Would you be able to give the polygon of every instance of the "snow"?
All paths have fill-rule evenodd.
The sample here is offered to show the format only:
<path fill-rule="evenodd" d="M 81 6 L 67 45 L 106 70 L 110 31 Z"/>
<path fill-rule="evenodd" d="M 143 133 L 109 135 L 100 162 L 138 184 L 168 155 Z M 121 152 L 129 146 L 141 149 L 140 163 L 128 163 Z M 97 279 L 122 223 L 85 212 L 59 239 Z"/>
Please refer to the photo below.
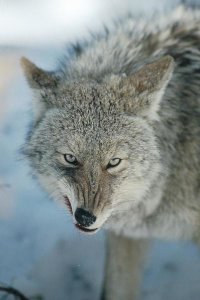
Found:
<path fill-rule="evenodd" d="M 0 32 L 0 59 L 0 83 L 5 79 L 5 74 L 2 70 L 2 63 L 10 68 L 13 74 L 7 73 L 9 81 L 4 83 L 4 88 L 0 94 L 0 241 L 0 282 L 14 285 L 29 296 L 41 294 L 46 300 L 98 300 L 100 289 L 103 278 L 103 269 L 105 250 L 105 235 L 103 231 L 97 234 L 89 237 L 78 232 L 74 227 L 71 221 L 71 217 L 60 207 L 48 198 L 31 176 L 30 171 L 25 162 L 19 158 L 19 148 L 23 144 L 31 115 L 31 93 L 27 86 L 18 63 L 20 56 L 25 55 L 39 65 L 50 70 L 55 68 L 58 60 L 64 51 L 64 42 L 70 42 L 75 39 L 87 35 L 87 28 L 99 29 L 103 21 L 109 20 L 111 16 L 125 13 L 130 10 L 136 12 L 144 11 L 148 14 L 156 9 L 162 9 L 164 4 L 172 5 L 172 1 L 166 1 L 151 0 L 146 6 L 146 1 L 137 1 L 124 0 L 122 4 L 119 0 L 107 1 L 94 0 L 76 1 L 71 2 L 59 0 L 27 1 L 22 0 L 15 2 L 10 0 L 5 2 L 0 2 L 4 9 L 0 11 L 5 16 L 1 19 Z M 200 291 L 199 279 L 200 273 L 200 256 L 197 247 L 189 243 L 179 243 L 154 241 L 144 273 L 141 291 L 141 300 L 166 300 L 171 299 L 178 300 L 199 299 Z M 44 21 L 51 14 L 51 21 Z M 38 11 L 37 20 L 34 16 Z"/>

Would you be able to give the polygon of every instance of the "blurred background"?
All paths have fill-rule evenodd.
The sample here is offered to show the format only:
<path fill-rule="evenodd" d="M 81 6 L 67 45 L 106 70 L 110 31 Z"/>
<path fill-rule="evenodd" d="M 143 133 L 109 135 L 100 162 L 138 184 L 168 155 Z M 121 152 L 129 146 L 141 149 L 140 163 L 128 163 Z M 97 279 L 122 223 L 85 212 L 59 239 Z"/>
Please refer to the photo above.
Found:
<path fill-rule="evenodd" d="M 74 227 L 69 216 L 43 193 L 35 181 L 31 178 L 30 171 L 25 162 L 19 159 L 19 149 L 24 141 L 31 117 L 31 94 L 20 69 L 19 60 L 21 56 L 26 56 L 38 65 L 48 70 L 55 70 L 59 60 L 66 51 L 68 45 L 77 41 L 87 39 L 89 31 L 100 32 L 104 24 L 109 25 L 112 21 L 129 13 L 134 15 L 143 14 L 145 18 L 160 11 L 171 11 L 181 1 L 175 0 L 82 0 L 0 0 L 0 285 L 6 284 L 14 286 L 32 299 L 38 295 L 47 300 L 98 300 L 103 276 L 104 250 L 105 237 L 103 231 L 91 237 L 80 234 Z M 197 248 L 191 244 L 154 241 L 149 256 L 144 272 L 140 299 L 145 300 L 200 300 L 200 256 Z M 192 1 L 183 1 L 188 5 L 200 5 L 200 0 Z M 0 291 L 0 299 L 7 299 Z"/>

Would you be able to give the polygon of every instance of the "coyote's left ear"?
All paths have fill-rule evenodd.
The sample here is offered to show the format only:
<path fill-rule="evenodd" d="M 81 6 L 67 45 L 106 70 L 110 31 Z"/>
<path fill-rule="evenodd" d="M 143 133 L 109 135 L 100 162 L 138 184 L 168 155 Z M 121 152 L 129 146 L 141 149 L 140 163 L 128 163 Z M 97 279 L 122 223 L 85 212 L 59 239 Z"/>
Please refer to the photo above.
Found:
<path fill-rule="evenodd" d="M 22 56 L 21 61 L 21 65 L 24 71 L 24 73 L 29 84 L 31 88 L 36 89 L 52 88 L 56 86 L 57 84 L 56 77 L 52 74 L 49 72 L 47 72 L 42 69 L 38 67 L 33 63 L 26 58 Z"/>
<path fill-rule="evenodd" d="M 139 115 L 153 120 L 158 119 L 158 115 L 157 115 L 162 97 L 173 72 L 174 68 L 174 59 L 170 56 L 166 56 L 164 57 L 144 66 L 138 71 L 132 75 L 122 78 L 121 84 L 121 91 L 123 90 L 124 97 L 126 98 L 126 102 L 125 107 L 128 112 L 133 112 Z"/>
<path fill-rule="evenodd" d="M 47 72 L 38 67 L 30 61 L 24 57 L 22 57 L 21 60 L 21 65 L 24 71 L 24 73 L 30 87 L 32 88 L 34 96 L 33 103 L 33 110 L 36 124 L 39 120 L 40 120 L 47 110 L 53 106 L 53 101 L 52 97 L 53 93 L 50 91 L 54 90 L 57 86 L 58 82 L 58 78 L 53 74 L 49 72 Z"/>

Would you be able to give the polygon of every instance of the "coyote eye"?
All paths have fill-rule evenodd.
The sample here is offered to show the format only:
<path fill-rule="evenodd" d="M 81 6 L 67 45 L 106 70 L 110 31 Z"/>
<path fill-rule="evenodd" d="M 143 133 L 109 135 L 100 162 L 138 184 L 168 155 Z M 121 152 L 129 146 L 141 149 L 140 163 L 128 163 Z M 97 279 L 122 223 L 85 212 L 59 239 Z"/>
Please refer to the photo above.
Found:
<path fill-rule="evenodd" d="M 71 154 L 65 154 L 64 157 L 66 162 L 68 162 L 68 163 L 76 165 L 78 162 L 75 156 Z"/>
<path fill-rule="evenodd" d="M 110 160 L 107 166 L 107 169 L 110 168 L 118 166 L 120 164 L 121 160 L 120 158 L 114 158 Z"/>

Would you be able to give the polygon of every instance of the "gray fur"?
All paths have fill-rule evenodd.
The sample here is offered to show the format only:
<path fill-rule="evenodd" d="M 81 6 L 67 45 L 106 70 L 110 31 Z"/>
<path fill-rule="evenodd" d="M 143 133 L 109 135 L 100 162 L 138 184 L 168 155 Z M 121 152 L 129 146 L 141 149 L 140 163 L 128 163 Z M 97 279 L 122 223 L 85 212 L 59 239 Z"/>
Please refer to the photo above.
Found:
<path fill-rule="evenodd" d="M 22 63 L 34 96 L 35 123 L 25 145 L 24 150 L 36 175 L 47 190 L 54 197 L 64 203 L 64 195 L 69 198 L 74 212 L 77 207 L 84 207 L 98 217 L 90 229 L 105 227 L 117 233 L 130 237 L 148 237 L 192 239 L 198 238 L 200 221 L 200 97 L 199 89 L 200 83 L 200 12 L 178 8 L 174 15 L 157 17 L 156 21 L 149 21 L 128 19 L 118 28 L 112 31 L 105 37 L 99 38 L 81 52 L 65 70 L 65 62 L 62 67 L 63 75 L 59 78 L 38 68 L 24 59 Z M 77 156 L 80 166 L 74 168 L 65 163 L 63 156 L 66 152 Z M 106 169 L 109 160 L 116 157 L 123 159 L 117 168 Z"/>

